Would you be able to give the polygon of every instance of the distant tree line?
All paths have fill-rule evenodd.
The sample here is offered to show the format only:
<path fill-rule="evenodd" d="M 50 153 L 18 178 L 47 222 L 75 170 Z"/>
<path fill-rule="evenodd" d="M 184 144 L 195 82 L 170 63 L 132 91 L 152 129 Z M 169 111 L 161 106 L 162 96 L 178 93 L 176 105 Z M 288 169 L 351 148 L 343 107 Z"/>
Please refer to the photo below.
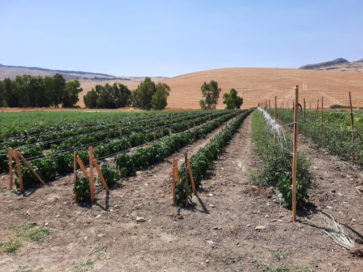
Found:
<path fill-rule="evenodd" d="M 66 82 L 61 74 L 55 74 L 54 76 L 38 77 L 34 77 L 29 75 L 17 76 L 14 81 L 7 77 L 3 80 L 0 80 L 0 107 L 48 107 L 52 106 L 57 107 L 61 105 L 64 107 L 73 107 L 78 101 L 78 95 L 82 90 L 82 89 L 78 80 L 74 80 Z"/>
<path fill-rule="evenodd" d="M 132 106 L 147 110 L 153 109 L 154 110 L 163 110 L 167 105 L 167 98 L 170 92 L 170 87 L 164 83 L 155 84 L 148 76 L 143 82 L 141 82 L 136 90 L 130 91 L 126 85 L 113 83 L 113 85 L 107 84 L 103 86 L 101 85 L 97 85 L 84 96 L 84 101 L 87 108 L 117 108 L 129 106 Z"/>
<path fill-rule="evenodd" d="M 202 84 L 201 89 L 202 95 L 204 99 L 200 100 L 200 103 L 201 109 L 215 109 L 218 102 L 219 97 L 221 90 L 218 86 L 217 82 L 213 80 L 212 79 L 209 83 L 205 82 Z M 229 93 L 225 93 L 223 97 L 224 99 L 223 103 L 226 104 L 226 109 L 240 109 L 243 103 L 243 98 L 239 96 L 236 90 L 232 88 Z"/>

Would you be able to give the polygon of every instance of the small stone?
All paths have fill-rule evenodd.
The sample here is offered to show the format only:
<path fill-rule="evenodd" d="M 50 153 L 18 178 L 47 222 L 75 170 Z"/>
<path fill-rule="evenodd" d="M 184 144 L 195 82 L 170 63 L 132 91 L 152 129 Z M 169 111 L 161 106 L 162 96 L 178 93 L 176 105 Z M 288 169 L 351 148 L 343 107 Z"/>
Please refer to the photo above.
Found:
<path fill-rule="evenodd" d="M 251 225 L 252 224 L 247 224 L 246 227 L 250 227 Z"/>
<path fill-rule="evenodd" d="M 211 240 L 207 240 L 206 242 L 211 245 L 213 245 L 215 243 Z"/>
<path fill-rule="evenodd" d="M 356 222 L 356 219 L 354 218 L 353 217 L 351 221 L 353 222 Z"/>
<path fill-rule="evenodd" d="M 139 171 L 136 171 L 136 174 L 137 176 L 141 174 L 143 172 Z"/>
<path fill-rule="evenodd" d="M 333 208 L 332 206 L 326 206 L 326 208 L 330 209 L 334 209 Z"/>
<path fill-rule="evenodd" d="M 213 197 L 213 194 L 211 193 L 208 194 L 209 197 Z"/>
<path fill-rule="evenodd" d="M 47 222 L 45 222 L 44 225 L 47 226 L 50 224 Z"/>
<path fill-rule="evenodd" d="M 100 213 L 99 216 L 98 214 L 95 218 L 97 219 L 101 217 Z"/>
<path fill-rule="evenodd" d="M 316 166 L 313 166 L 314 171 L 315 170 L 317 170 L 320 169 Z"/>
<path fill-rule="evenodd" d="M 206 261 L 205 259 L 205 263 L 209 263 L 209 262 L 208 258 Z"/>
<path fill-rule="evenodd" d="M 257 227 L 256 225 L 255 230 L 261 231 L 259 230 L 265 230 L 266 228 L 266 226 L 260 225 L 258 226 Z"/>
<path fill-rule="evenodd" d="M 61 215 L 57 214 L 56 217 L 59 218 L 60 216 Z"/>
<path fill-rule="evenodd" d="M 97 237 L 101 238 L 105 235 L 103 233 L 99 233 L 97 236 Z"/>
<path fill-rule="evenodd" d="M 89 238 L 86 236 L 82 238 L 84 239 L 83 240 L 85 241 Z"/>
<path fill-rule="evenodd" d="M 209 207 L 214 208 L 215 206 L 216 205 L 210 204 L 209 203 Z"/>
<path fill-rule="evenodd" d="M 265 215 L 265 218 L 269 218 L 269 215 Z"/>
<path fill-rule="evenodd" d="M 146 221 L 144 217 L 138 217 L 137 215 L 136 220 L 136 222 L 139 223 L 145 222 Z"/>
<path fill-rule="evenodd" d="M 5 180 L 5 176 L 2 176 L 2 180 Z"/>

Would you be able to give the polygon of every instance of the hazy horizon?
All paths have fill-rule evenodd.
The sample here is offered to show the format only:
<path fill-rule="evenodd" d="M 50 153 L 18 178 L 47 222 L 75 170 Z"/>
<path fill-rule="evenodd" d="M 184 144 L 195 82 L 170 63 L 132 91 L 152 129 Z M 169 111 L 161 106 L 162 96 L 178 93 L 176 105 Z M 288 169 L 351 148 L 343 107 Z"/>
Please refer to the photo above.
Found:
<path fill-rule="evenodd" d="M 0 15 L 3 22 L 0 26 L 0 32 L 4 42 L 0 44 L 0 63 L 7 65 L 39 67 L 48 69 L 82 71 L 109 74 L 117 76 L 164 76 L 171 77 L 198 71 L 232 67 L 295 68 L 307 64 L 326 61 L 341 57 L 353 61 L 363 58 L 363 23 L 360 12 L 363 8 L 362 1 L 306 1 L 299 3 L 287 1 L 188 1 L 106 1 L 101 3 L 97 1 L 38 1 L 34 2 L 20 1 L 5 2 L 0 0 Z"/>

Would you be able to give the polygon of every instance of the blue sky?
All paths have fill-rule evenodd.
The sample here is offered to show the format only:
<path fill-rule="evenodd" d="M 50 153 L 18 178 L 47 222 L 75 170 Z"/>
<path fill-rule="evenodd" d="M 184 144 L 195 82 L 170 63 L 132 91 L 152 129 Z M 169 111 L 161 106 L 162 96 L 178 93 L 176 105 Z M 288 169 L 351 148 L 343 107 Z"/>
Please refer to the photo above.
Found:
<path fill-rule="evenodd" d="M 253 0 L 249 1 L 216 0 L 120 1 L 67 1 L 38 1 L 0 0 L 0 64 L 34 66 L 56 69 L 79 70 L 129 76 L 174 76 L 191 72 L 224 67 L 279 67 L 294 68 L 309 63 L 313 63 L 343 57 L 352 60 L 363 58 L 363 1 L 308 0 L 302 1 Z"/>

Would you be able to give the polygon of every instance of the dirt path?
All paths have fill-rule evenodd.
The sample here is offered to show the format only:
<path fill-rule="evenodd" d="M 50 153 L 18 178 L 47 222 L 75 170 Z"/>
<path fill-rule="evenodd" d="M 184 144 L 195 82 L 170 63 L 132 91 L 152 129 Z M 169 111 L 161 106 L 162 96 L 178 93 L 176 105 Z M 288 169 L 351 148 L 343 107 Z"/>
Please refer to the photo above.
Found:
<path fill-rule="evenodd" d="M 70 177 L 65 178 L 35 192 L 26 198 L 3 192 L 0 198 L 0 213 L 1 231 L 9 232 L 13 227 L 32 221 L 41 224 L 47 224 L 53 232 L 43 244 L 28 244 L 13 255 L 4 255 L 0 257 L 0 271 L 259 271 L 276 268 L 288 267 L 297 271 L 357 271 L 363 264 L 361 259 L 356 258 L 330 240 L 320 229 L 308 223 L 318 220 L 317 214 L 302 218 L 301 222 L 291 223 L 291 213 L 280 206 L 270 198 L 272 190 L 258 188 L 252 185 L 248 173 L 259 166 L 259 161 L 253 151 L 253 145 L 250 137 L 251 129 L 249 116 L 215 165 L 215 170 L 208 180 L 203 180 L 203 190 L 198 194 L 203 206 L 195 196 L 195 209 L 182 209 L 179 216 L 176 208 L 171 206 L 171 158 L 149 170 L 139 172 L 137 176 L 122 182 L 122 187 L 111 191 L 108 201 L 103 191 L 97 195 L 98 201 L 92 208 L 78 206 L 72 202 Z M 348 196 L 353 193 L 353 189 L 346 189 L 347 177 L 334 181 L 335 194 L 323 199 L 316 206 L 326 207 L 338 192 Z M 185 151 L 192 155 L 220 130 L 216 130 L 203 139 L 179 152 L 178 159 L 181 164 Z M 314 175 L 323 175 L 318 184 L 318 188 L 325 192 L 330 190 L 331 176 L 330 169 L 323 168 L 327 174 L 316 171 Z M 355 204 L 354 214 L 356 224 L 361 224 L 362 215 L 358 209 L 361 198 L 352 195 L 352 201 L 346 201 L 350 205 Z M 320 157 L 312 151 L 310 155 L 314 158 L 312 167 L 328 167 L 317 164 L 324 160 L 327 164 L 332 160 Z M 330 205 L 339 212 L 347 213 L 337 202 Z M 310 197 L 314 204 L 319 194 L 314 190 Z M 137 216 L 144 217 L 146 222 L 136 223 Z M 345 168 L 341 168 L 342 174 L 350 173 Z M 254 230 L 258 226 L 263 226 L 262 230 Z M 342 215 L 347 220 L 351 220 L 348 215 Z"/>

